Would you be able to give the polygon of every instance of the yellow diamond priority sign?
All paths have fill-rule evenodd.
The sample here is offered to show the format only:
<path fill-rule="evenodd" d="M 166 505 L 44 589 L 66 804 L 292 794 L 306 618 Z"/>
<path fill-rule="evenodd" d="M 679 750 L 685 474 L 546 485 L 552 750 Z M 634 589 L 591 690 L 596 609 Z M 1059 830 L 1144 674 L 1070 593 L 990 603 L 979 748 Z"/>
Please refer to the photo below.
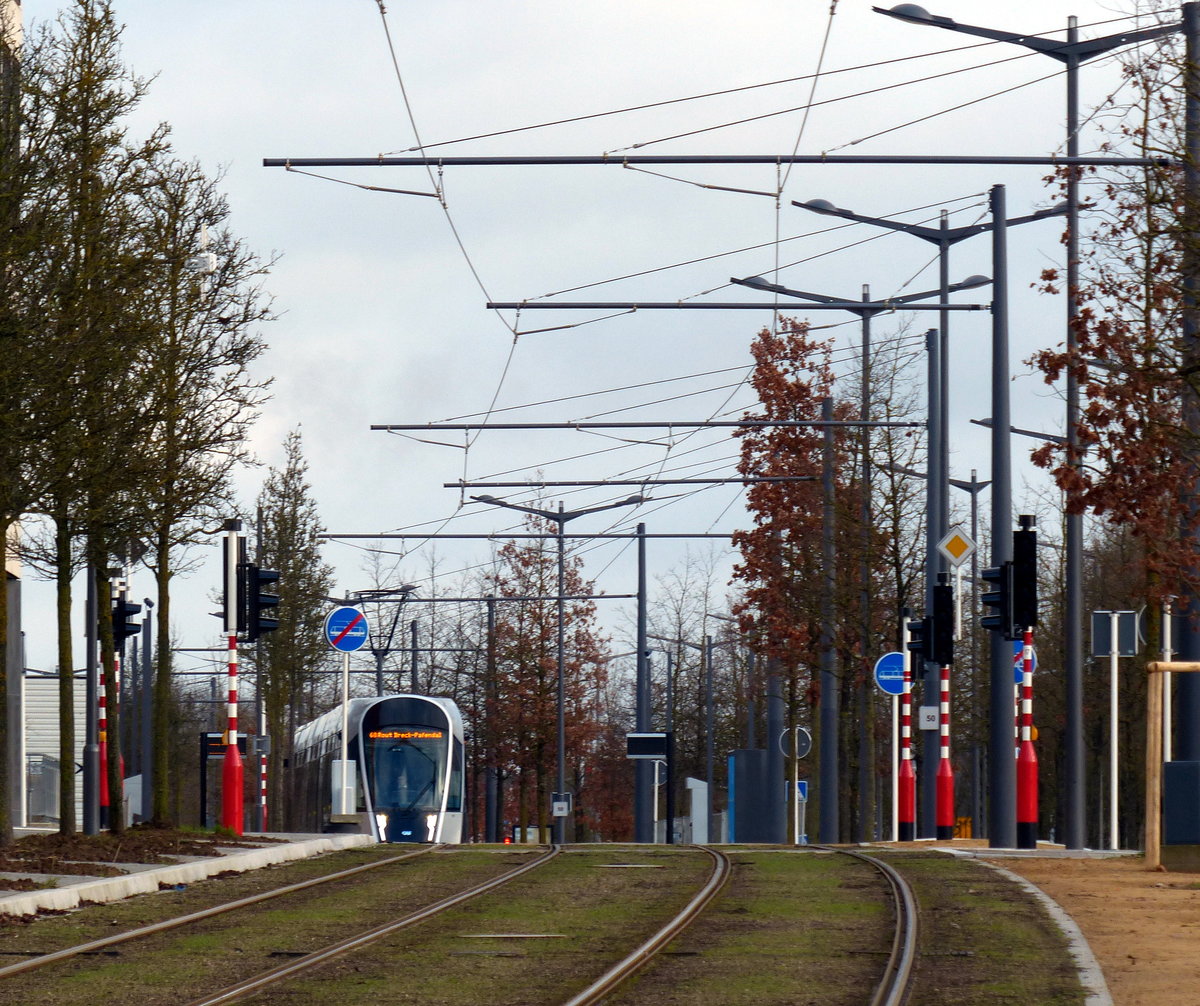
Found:
<path fill-rule="evenodd" d="M 950 530 L 944 538 L 939 542 L 937 547 L 940 552 L 953 566 L 958 567 L 968 559 L 976 548 L 975 541 L 960 527 L 956 526 Z"/>

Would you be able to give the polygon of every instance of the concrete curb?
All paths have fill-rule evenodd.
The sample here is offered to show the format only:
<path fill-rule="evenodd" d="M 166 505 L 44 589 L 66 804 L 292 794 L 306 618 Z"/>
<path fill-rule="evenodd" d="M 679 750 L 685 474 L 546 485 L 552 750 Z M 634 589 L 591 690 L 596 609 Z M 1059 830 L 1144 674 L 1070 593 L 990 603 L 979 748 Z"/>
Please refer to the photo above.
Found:
<path fill-rule="evenodd" d="M 68 910 L 77 908 L 84 902 L 107 903 L 138 894 L 156 892 L 161 885 L 189 884 L 226 871 L 242 872 L 353 847 L 375 843 L 371 836 L 359 834 L 335 834 L 301 841 L 278 843 L 244 851 L 136 872 L 124 876 L 86 880 L 63 887 L 52 888 L 0 897 L 0 914 L 28 916 L 43 910 Z"/>
<path fill-rule="evenodd" d="M 1069 950 L 1075 961 L 1080 980 L 1084 988 L 1086 1006 L 1113 1006 L 1113 1001 L 1101 968 L 1083 934 L 1075 922 L 1060 905 L 1039 888 L 1024 878 L 994 863 L 980 857 L 975 857 L 977 861 L 1012 881 L 1034 897 L 1044 906 L 1051 917 L 1067 938 Z"/>

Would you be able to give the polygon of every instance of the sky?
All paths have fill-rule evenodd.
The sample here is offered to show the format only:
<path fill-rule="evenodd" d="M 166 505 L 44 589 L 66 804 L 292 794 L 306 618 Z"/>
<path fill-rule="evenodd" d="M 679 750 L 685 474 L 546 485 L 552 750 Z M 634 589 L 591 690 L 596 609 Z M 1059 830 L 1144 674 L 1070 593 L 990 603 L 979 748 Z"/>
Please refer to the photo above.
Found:
<path fill-rule="evenodd" d="M 937 287 L 935 248 L 913 238 L 819 217 L 790 204 L 819 197 L 869 215 L 932 223 L 946 206 L 954 226 L 982 219 L 992 185 L 1004 184 L 1010 216 L 1056 203 L 1040 167 L 835 165 L 623 168 L 621 154 L 1049 154 L 1064 148 L 1064 82 L 1059 63 L 1023 49 L 884 18 L 862 2 L 608 3 L 424 4 L 298 0 L 211 0 L 207 4 L 119 0 L 126 62 L 154 83 L 132 123 L 135 136 L 168 121 L 176 151 L 223 175 L 234 230 L 264 257 L 279 256 L 267 283 L 280 318 L 262 329 L 270 348 L 258 365 L 275 383 L 252 442 L 264 467 L 238 476 L 247 509 L 289 430 L 300 429 L 320 517 L 329 533 L 489 532 L 517 525 L 517 515 L 463 500 L 454 480 L 600 480 L 668 473 L 699 478 L 730 475 L 734 450 L 725 431 L 489 432 L 427 435 L 428 444 L 369 429 L 372 425 L 475 420 L 558 423 L 594 418 L 668 422 L 736 417 L 751 406 L 748 345 L 771 311 L 487 311 L 484 303 L 543 299 L 601 301 L 770 300 L 727 283 L 731 276 L 768 275 L 789 286 L 858 300 L 864 282 L 879 296 Z M 1024 363 L 1035 350 L 1062 342 L 1065 303 L 1033 289 L 1042 270 L 1061 264 L 1060 225 L 1050 220 L 1010 231 L 1012 414 L 1015 427 L 1062 432 L 1063 399 Z M 969 421 L 988 416 L 990 316 L 983 312 L 952 316 L 950 367 L 951 473 L 989 478 L 988 433 Z M 725 532 L 748 525 L 737 487 L 651 488 L 652 502 L 576 520 L 570 531 L 627 530 L 642 520 L 650 533 Z M 261 165 L 264 158 L 372 156 L 424 151 L 432 155 L 609 154 L 609 166 L 314 169 L 325 178 Z M 1076 14 L 1085 38 L 1131 29 L 1123 4 L 1016 0 L 995 9 L 990 27 L 1054 34 Z M 215 540 L 174 592 L 177 647 L 219 646 L 220 622 L 212 617 L 221 561 Z M 429 595 L 487 559 L 487 543 L 446 541 L 389 545 L 410 549 L 395 577 Z M 54 667 L 50 587 L 30 579 L 24 599 L 28 665 Z M 575 510 L 637 493 L 637 487 L 467 490 Z M 608 594 L 634 592 L 633 548 L 620 543 L 588 547 L 585 571 Z M 373 587 L 367 540 L 329 543 L 339 593 Z M 729 555 L 708 542 L 651 542 L 650 580 L 711 549 L 727 572 Z M 1080 80 L 1085 115 L 1120 86 L 1112 58 L 1085 63 Z M 860 331 L 853 317 L 810 313 L 835 341 L 835 357 L 849 374 Z M 992 271 L 986 235 L 955 246 L 950 280 Z M 1028 444 L 1016 444 L 1015 514 L 1045 495 L 1049 480 L 1019 460 Z M 922 332 L 934 318 L 911 313 L 875 319 L 875 339 Z M 600 602 L 616 649 L 626 649 L 630 601 Z M 978 4 L 945 0 L 933 12 L 975 24 Z M 56 15 L 56 2 L 25 0 L 25 28 Z M 150 593 L 150 574 L 134 570 L 132 595 Z M 583 120 L 487 137 L 483 135 L 584 116 Z M 957 295 L 960 302 L 987 302 L 988 288 Z M 1082 151 L 1096 148 L 1095 122 L 1083 130 Z M 201 669 L 208 657 L 189 655 L 180 666 Z"/>

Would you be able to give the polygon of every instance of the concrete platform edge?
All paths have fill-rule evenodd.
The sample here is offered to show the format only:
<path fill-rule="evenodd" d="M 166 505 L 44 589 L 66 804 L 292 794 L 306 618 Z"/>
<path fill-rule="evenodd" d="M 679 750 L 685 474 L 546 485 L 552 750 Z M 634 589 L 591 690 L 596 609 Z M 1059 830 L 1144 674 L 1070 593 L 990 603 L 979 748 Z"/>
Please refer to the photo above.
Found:
<path fill-rule="evenodd" d="M 186 863 L 165 866 L 117 877 L 88 880 L 66 886 L 19 893 L 0 897 L 0 914 L 25 916 L 34 915 L 43 910 L 71 910 L 85 902 L 106 903 L 119 900 L 136 894 L 156 892 L 161 885 L 189 884 L 226 871 L 242 872 L 353 847 L 374 844 L 372 836 L 360 834 L 332 834 L 300 841 L 289 841 Z"/>
<path fill-rule="evenodd" d="M 1065 910 L 1042 890 L 1024 878 L 994 863 L 980 857 L 976 860 L 1004 876 L 1028 892 L 1040 902 L 1065 935 L 1070 953 L 1075 961 L 1080 981 L 1084 989 L 1086 1006 L 1113 1006 L 1113 1001 L 1101 968 L 1080 928 Z"/>

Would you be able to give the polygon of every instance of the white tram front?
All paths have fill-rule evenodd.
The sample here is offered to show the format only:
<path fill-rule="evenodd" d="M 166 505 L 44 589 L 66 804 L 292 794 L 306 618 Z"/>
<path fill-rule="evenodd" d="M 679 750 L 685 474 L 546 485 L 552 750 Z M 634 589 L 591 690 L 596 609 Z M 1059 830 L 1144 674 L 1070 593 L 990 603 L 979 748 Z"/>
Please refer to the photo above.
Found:
<path fill-rule="evenodd" d="M 334 765 L 341 756 L 342 709 L 338 707 L 297 730 L 293 766 L 297 777 L 296 796 L 300 801 L 300 814 L 305 827 L 322 830 L 347 827 L 367 832 L 381 842 L 460 843 L 463 835 L 464 775 L 463 728 L 459 708 L 450 699 L 404 694 L 350 700 L 348 711 L 347 755 L 355 781 L 352 814 L 338 814 Z"/>

